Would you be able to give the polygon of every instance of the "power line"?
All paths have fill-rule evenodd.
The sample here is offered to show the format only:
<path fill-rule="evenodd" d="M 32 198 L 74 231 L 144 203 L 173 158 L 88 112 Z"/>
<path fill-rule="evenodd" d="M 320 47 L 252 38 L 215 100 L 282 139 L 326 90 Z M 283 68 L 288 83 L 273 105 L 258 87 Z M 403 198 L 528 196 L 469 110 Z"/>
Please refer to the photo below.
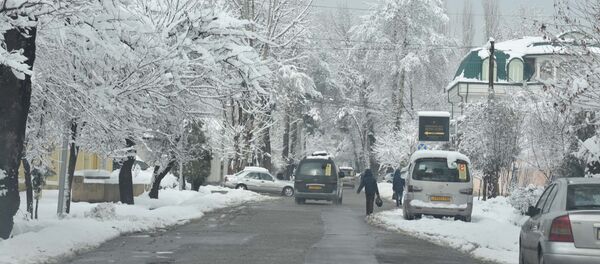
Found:
<path fill-rule="evenodd" d="M 339 39 L 331 38 L 309 37 L 304 38 L 307 39 L 313 40 L 334 41 L 344 42 L 357 43 L 363 43 L 378 44 L 394 46 L 420 47 L 444 48 L 479 48 L 482 46 L 454 46 L 442 44 L 427 44 L 405 43 L 394 43 L 377 41 L 361 40 Z"/>
<path fill-rule="evenodd" d="M 340 9 L 344 10 L 363 11 L 375 11 L 372 9 L 366 8 L 344 7 L 329 6 L 323 5 L 311 4 L 310 7 L 326 9 Z M 500 14 L 496 16 L 505 17 L 513 17 L 524 18 L 524 16 L 523 15 L 511 14 Z M 533 15 L 527 17 L 536 18 L 543 18 L 541 17 L 550 18 L 554 18 L 554 16 L 550 15 Z M 454 12 L 448 12 L 445 14 L 455 16 L 464 16 L 465 14 L 466 13 Z M 471 15 L 479 17 L 485 17 L 485 14 L 481 14 L 473 13 Z"/>

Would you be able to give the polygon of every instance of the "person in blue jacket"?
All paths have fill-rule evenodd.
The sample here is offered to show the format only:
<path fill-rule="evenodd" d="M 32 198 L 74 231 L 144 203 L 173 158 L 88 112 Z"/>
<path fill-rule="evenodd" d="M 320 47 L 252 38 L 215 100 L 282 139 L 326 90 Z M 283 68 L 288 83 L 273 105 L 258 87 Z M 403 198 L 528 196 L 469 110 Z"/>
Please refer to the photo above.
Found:
<path fill-rule="evenodd" d="M 402 203 L 403 192 L 405 184 L 405 179 L 402 178 L 400 169 L 397 169 L 394 174 L 393 179 L 393 187 L 394 195 L 396 199 L 396 206 L 399 207 L 403 204 Z"/>
<path fill-rule="evenodd" d="M 367 216 L 373 214 L 373 204 L 375 199 L 375 195 L 379 196 L 378 186 L 376 180 L 373 176 L 371 169 L 366 169 L 362 175 L 361 182 L 357 190 L 357 194 L 360 193 L 363 188 L 365 189 L 366 205 L 366 212 Z"/>

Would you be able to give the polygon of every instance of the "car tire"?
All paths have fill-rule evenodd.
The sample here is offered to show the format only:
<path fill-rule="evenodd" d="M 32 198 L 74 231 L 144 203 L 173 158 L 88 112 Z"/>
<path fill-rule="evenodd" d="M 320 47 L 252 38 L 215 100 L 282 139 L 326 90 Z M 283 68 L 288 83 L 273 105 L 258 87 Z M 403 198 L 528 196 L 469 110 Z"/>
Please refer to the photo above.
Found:
<path fill-rule="evenodd" d="M 292 197 L 294 194 L 294 189 L 288 186 L 286 187 L 284 187 L 282 191 L 282 195 L 288 197 Z"/>
<path fill-rule="evenodd" d="M 455 216 L 454 219 L 457 220 L 465 222 L 471 222 L 471 216 Z"/>
<path fill-rule="evenodd" d="M 295 198 L 296 205 L 297 204 L 303 204 L 305 203 L 305 199 L 303 198 Z"/>
<path fill-rule="evenodd" d="M 248 190 L 246 189 L 248 189 L 246 185 L 242 184 L 238 184 L 236 187 L 236 189 Z"/>

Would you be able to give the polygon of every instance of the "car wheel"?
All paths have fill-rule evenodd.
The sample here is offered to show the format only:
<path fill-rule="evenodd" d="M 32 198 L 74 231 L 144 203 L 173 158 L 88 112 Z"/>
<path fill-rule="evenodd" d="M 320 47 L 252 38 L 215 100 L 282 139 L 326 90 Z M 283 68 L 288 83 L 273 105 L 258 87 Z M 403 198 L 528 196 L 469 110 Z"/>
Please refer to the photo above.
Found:
<path fill-rule="evenodd" d="M 247 190 L 247 186 L 243 184 L 240 184 L 236 186 L 236 190 L 237 189 Z"/>
<path fill-rule="evenodd" d="M 290 187 L 285 187 L 284 189 L 283 187 L 282 194 L 287 197 L 292 197 L 294 194 L 294 189 Z"/>
<path fill-rule="evenodd" d="M 298 204 L 303 204 L 305 203 L 305 199 L 303 198 L 295 198 L 295 202 Z"/>

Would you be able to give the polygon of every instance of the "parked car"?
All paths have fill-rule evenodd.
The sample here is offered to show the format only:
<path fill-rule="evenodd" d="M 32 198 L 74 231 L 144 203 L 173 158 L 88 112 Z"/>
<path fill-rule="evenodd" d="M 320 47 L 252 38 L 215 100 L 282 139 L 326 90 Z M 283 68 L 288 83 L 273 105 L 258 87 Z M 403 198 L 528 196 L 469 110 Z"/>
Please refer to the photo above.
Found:
<path fill-rule="evenodd" d="M 344 187 L 345 186 L 351 186 L 353 189 L 356 185 L 357 178 L 354 169 L 351 167 L 339 167 L 340 172 L 343 172 L 344 174 L 344 178 L 342 179 Z"/>
<path fill-rule="evenodd" d="M 316 152 L 301 160 L 295 172 L 294 179 L 295 177 L 294 186 L 296 191 L 295 198 L 297 204 L 304 203 L 307 199 L 316 200 L 324 200 L 331 201 L 335 204 L 341 204 L 343 199 L 343 185 L 342 178 L 344 178 L 344 172 L 339 171 L 334 162 L 333 158 L 325 152 Z"/>
<path fill-rule="evenodd" d="M 418 218 L 423 214 L 438 216 L 449 216 L 459 220 L 470 222 L 471 218 L 473 202 L 473 184 L 469 169 L 470 161 L 468 157 L 458 152 L 448 151 L 418 150 L 411 155 L 410 164 L 407 173 L 406 178 L 403 207 L 404 217 L 408 220 Z"/>
<path fill-rule="evenodd" d="M 227 175 L 224 180 L 224 186 L 231 188 L 242 189 L 261 192 L 277 193 L 289 197 L 294 196 L 295 191 L 294 190 L 293 182 L 287 181 L 279 180 L 272 176 L 267 169 L 259 167 L 246 167 L 242 170 L 234 175 Z"/>
<path fill-rule="evenodd" d="M 583 264 L 600 263 L 600 179 L 586 178 L 563 178 L 557 180 L 547 187 L 535 206 L 530 206 L 527 213 L 530 217 L 521 228 L 519 243 L 519 255 L 520 263 L 574 263 Z"/>

